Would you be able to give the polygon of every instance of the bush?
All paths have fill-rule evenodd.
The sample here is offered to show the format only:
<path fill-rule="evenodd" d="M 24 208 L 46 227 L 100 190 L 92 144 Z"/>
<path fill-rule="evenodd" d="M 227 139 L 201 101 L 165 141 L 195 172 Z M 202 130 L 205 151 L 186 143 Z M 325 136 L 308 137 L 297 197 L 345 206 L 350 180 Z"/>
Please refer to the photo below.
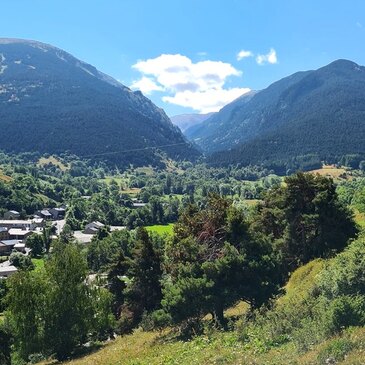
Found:
<path fill-rule="evenodd" d="M 346 356 L 356 345 L 348 338 L 342 337 L 344 338 L 338 338 L 331 341 L 327 346 L 319 352 L 317 359 L 318 363 L 322 364 L 329 363 L 329 358 L 334 362 L 340 361 L 344 360 Z"/>
<path fill-rule="evenodd" d="M 353 326 L 365 326 L 365 296 L 343 296 L 333 300 L 330 304 L 328 311 L 329 323 L 329 332 L 334 334 L 339 332 L 348 327 Z"/>

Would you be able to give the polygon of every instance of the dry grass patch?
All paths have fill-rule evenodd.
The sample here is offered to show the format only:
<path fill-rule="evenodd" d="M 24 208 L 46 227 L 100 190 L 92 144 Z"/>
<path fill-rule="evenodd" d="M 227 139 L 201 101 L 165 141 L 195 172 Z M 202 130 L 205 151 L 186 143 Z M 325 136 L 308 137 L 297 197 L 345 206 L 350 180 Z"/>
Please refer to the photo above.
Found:
<path fill-rule="evenodd" d="M 347 169 L 343 167 L 339 168 L 334 165 L 322 165 L 324 166 L 320 169 L 313 170 L 309 171 L 310 173 L 317 174 L 328 177 L 331 177 L 336 180 L 340 179 L 351 180 L 352 176 L 348 174 L 348 169 Z"/>
<path fill-rule="evenodd" d="M 37 165 L 41 167 L 43 167 L 49 164 L 51 164 L 57 167 L 62 171 L 66 171 L 70 169 L 70 167 L 66 164 L 62 163 L 60 160 L 53 156 L 51 156 L 47 158 L 43 157 L 38 160 Z"/>

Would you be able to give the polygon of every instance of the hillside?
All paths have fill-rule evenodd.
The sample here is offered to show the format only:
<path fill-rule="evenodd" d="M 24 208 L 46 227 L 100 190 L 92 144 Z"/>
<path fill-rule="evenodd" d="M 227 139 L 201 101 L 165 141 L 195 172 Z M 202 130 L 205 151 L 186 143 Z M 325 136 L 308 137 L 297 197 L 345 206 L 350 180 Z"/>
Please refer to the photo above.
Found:
<path fill-rule="evenodd" d="M 347 60 L 338 60 L 317 70 L 296 73 L 273 84 L 266 89 L 256 93 L 251 99 L 244 103 L 239 99 L 228 105 L 218 113 L 201 124 L 201 128 L 187 135 L 209 153 L 225 150 L 229 151 L 213 155 L 210 159 L 210 163 L 219 164 L 240 163 L 244 165 L 251 164 L 286 164 L 294 158 L 313 160 L 339 161 L 343 155 L 358 154 L 364 159 L 363 141 L 365 136 L 365 68 Z"/>
<path fill-rule="evenodd" d="M 160 164 L 161 157 L 157 150 L 148 148 L 156 146 L 173 145 L 161 149 L 170 157 L 176 159 L 195 158 L 198 154 L 195 149 L 188 144 L 178 128 L 173 125 L 163 110 L 157 107 L 139 92 L 134 92 L 117 81 L 99 71 L 94 67 L 77 59 L 63 50 L 39 42 L 14 39 L 0 39 L 0 127 L 1 149 L 8 152 L 35 152 L 57 154 L 68 152 L 83 157 L 97 157 L 101 154 L 103 159 L 113 164 L 124 165 L 133 164 L 137 165 Z"/>
<path fill-rule="evenodd" d="M 294 340 L 288 341 L 282 336 L 282 343 L 273 341 L 268 334 L 264 335 L 259 324 L 249 329 L 244 320 L 235 323 L 236 330 L 226 332 L 222 332 L 211 329 L 209 333 L 195 337 L 188 341 L 184 341 L 175 337 L 167 330 L 161 332 L 136 330 L 133 334 L 124 336 L 105 344 L 99 350 L 66 363 L 70 365 L 112 365 L 121 364 L 130 365 L 134 364 L 147 365 L 210 365 L 221 364 L 232 365 L 236 364 L 275 365 L 291 364 L 300 365 L 319 365 L 326 364 L 349 365 L 363 365 L 365 360 L 365 329 L 361 327 L 355 327 L 340 334 L 316 343 L 315 337 L 317 328 L 311 333 L 304 333 L 296 334 L 301 340 L 314 341 L 308 348 L 302 348 Z M 295 322 L 293 312 L 299 302 L 305 309 L 305 301 L 310 302 L 309 295 L 320 272 L 329 261 L 315 260 L 295 271 L 286 286 L 286 294 L 278 299 L 276 305 L 276 321 L 269 325 L 269 330 L 273 331 L 276 326 L 282 330 L 287 323 Z M 248 338 L 245 338 L 245 331 L 250 331 Z M 54 362 L 43 362 L 39 365 L 51 364 Z M 286 314 L 285 320 L 280 316 Z"/>

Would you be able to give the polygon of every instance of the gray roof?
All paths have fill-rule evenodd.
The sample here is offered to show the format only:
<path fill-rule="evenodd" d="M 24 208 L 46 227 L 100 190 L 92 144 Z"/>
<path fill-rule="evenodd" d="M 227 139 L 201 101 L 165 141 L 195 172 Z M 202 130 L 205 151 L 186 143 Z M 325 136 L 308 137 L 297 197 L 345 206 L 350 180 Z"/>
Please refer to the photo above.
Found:
<path fill-rule="evenodd" d="M 4 240 L 0 241 L 0 243 L 1 243 L 7 246 L 13 246 L 19 243 L 19 240 L 15 239 L 11 240 Z"/>
<path fill-rule="evenodd" d="M 51 216 L 52 214 L 47 210 L 42 210 L 39 212 L 43 215 L 47 216 Z"/>

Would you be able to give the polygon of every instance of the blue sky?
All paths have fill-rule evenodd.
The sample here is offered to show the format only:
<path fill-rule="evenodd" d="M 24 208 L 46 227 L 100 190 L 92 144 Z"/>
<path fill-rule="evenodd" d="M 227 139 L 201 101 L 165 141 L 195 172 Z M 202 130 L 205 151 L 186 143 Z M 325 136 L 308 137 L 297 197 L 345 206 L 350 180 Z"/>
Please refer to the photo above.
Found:
<path fill-rule="evenodd" d="M 141 88 L 143 92 L 170 115 L 195 111 L 206 112 L 219 109 L 222 105 L 250 89 L 258 90 L 283 77 L 300 70 L 314 69 L 325 65 L 338 58 L 347 58 L 365 66 L 365 1 L 361 0 L 302 0 L 209 0 L 47 0 L 2 0 L 1 6 L 0 37 L 8 37 L 34 39 L 60 47 L 117 79 L 126 85 Z"/>

